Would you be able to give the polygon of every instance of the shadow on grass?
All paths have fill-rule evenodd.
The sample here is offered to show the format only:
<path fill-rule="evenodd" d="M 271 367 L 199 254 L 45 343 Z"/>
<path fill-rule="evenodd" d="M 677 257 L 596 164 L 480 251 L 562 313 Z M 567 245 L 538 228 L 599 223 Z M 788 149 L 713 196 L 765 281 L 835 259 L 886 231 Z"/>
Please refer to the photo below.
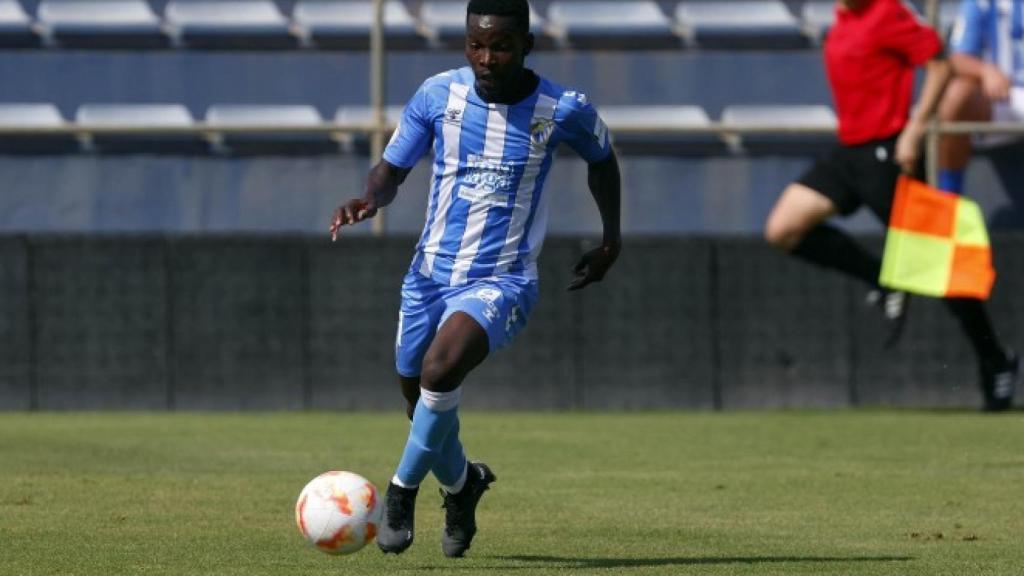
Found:
<path fill-rule="evenodd" d="M 738 557 L 674 557 L 652 558 L 580 558 L 539 555 L 494 556 L 494 558 L 506 561 L 525 562 L 540 564 L 550 564 L 552 569 L 556 567 L 569 568 L 603 568 L 607 569 L 670 566 L 686 566 L 740 564 L 754 565 L 761 564 L 802 563 L 894 562 L 912 561 L 914 557 L 904 556 L 762 556 Z"/>

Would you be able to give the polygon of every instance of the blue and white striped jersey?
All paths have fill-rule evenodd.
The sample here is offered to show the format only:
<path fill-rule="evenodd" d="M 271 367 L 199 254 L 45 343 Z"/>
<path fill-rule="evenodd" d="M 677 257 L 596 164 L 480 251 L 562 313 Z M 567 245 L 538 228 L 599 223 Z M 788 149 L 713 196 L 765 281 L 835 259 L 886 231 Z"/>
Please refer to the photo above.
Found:
<path fill-rule="evenodd" d="M 952 33 L 951 44 L 953 51 L 968 54 L 996 64 L 1000 70 L 1010 78 L 1015 86 L 1024 86 L 1024 0 L 962 0 L 958 17 Z"/>
<path fill-rule="evenodd" d="M 543 78 L 530 96 L 515 105 L 487 103 L 476 94 L 472 69 L 467 67 L 438 74 L 424 82 L 408 104 L 383 156 L 390 165 L 411 168 L 433 142 L 434 166 L 425 224 L 411 268 L 443 285 L 457 286 L 472 280 L 504 274 L 520 275 L 533 280 L 537 277 L 536 261 L 542 246 L 547 224 L 547 198 L 542 190 L 558 143 L 565 142 L 587 162 L 605 160 L 612 151 L 606 127 L 583 93 L 569 91 Z"/>

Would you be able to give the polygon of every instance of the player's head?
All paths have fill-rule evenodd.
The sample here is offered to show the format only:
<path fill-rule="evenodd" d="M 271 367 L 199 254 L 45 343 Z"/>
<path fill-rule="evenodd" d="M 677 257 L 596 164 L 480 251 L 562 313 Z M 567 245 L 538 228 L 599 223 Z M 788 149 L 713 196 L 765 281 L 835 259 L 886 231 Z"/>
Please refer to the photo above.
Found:
<path fill-rule="evenodd" d="M 513 90 L 516 83 L 521 80 L 526 56 L 532 48 L 534 40 L 529 31 L 529 5 L 527 0 L 470 0 L 467 7 L 465 54 L 475 74 L 477 90 L 484 95 L 496 96 Z"/>

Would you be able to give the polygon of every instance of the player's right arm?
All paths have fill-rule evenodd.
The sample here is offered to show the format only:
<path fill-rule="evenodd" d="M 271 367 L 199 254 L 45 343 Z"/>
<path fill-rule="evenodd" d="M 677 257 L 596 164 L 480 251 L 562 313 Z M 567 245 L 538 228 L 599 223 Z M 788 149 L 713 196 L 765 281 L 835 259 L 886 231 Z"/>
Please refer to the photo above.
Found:
<path fill-rule="evenodd" d="M 342 226 L 354 224 L 373 217 L 378 209 L 388 205 L 394 200 L 399 187 L 433 140 L 433 119 L 428 91 L 438 83 L 432 79 L 422 85 L 406 106 L 398 125 L 383 154 L 383 159 L 370 170 L 362 197 L 351 199 L 335 209 L 331 219 L 330 233 L 333 241 Z"/>
<path fill-rule="evenodd" d="M 391 203 L 397 194 L 398 188 L 404 181 L 411 169 L 398 167 L 382 160 L 370 170 L 365 191 L 363 197 L 351 199 L 335 209 L 332 219 L 330 231 L 332 240 L 336 240 L 340 227 L 357 223 L 375 216 L 378 209 Z"/>
<path fill-rule="evenodd" d="M 987 98 L 993 101 L 1002 101 L 1008 98 L 1012 83 L 1010 78 L 1000 70 L 997 65 L 984 59 L 985 40 L 987 31 L 995 14 L 990 5 L 984 7 L 976 0 L 962 0 L 960 11 L 954 27 L 950 42 L 951 50 L 950 62 L 955 74 L 978 82 Z"/>

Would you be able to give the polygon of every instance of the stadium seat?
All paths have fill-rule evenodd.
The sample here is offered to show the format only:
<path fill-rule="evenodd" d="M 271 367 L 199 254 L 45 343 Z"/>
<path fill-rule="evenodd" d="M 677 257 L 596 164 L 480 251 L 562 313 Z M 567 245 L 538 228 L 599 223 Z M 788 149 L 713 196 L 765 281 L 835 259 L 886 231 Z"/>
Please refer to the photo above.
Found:
<path fill-rule="evenodd" d="M 216 135 L 214 140 L 217 151 L 243 155 L 251 154 L 298 155 L 338 152 L 338 143 L 326 132 L 280 131 L 285 127 L 314 128 L 322 125 L 322 118 L 315 107 L 308 105 L 273 105 L 223 104 L 210 106 L 205 114 L 206 126 L 216 133 L 218 128 L 258 125 L 270 128 L 268 132 L 237 133 Z"/>
<path fill-rule="evenodd" d="M 372 109 L 370 106 L 358 105 L 346 105 L 338 108 L 335 115 L 334 122 L 342 126 L 349 125 L 360 125 L 372 122 Z M 397 124 L 404 109 L 404 105 L 389 105 L 385 107 L 385 117 L 388 122 L 393 125 Z"/>
<path fill-rule="evenodd" d="M 30 47 L 37 46 L 41 40 L 32 30 L 30 19 L 17 0 L 0 0 L 0 47 L 6 48 L 19 47 Z"/>
<path fill-rule="evenodd" d="M 171 0 L 165 8 L 165 18 L 178 44 L 190 48 L 231 49 L 269 49 L 298 47 L 298 38 L 291 33 L 288 22 L 271 0 Z"/>
<path fill-rule="evenodd" d="M 732 142 L 746 152 L 756 154 L 814 153 L 820 151 L 823 145 L 831 144 L 836 141 L 835 131 L 837 127 L 837 119 L 832 109 L 826 105 L 784 105 L 769 104 L 765 105 L 730 105 L 723 109 L 721 119 L 724 128 L 734 127 L 747 129 L 770 128 L 780 127 L 785 128 L 820 130 L 820 132 L 804 132 L 760 134 L 748 134 Z"/>
<path fill-rule="evenodd" d="M 599 107 L 599 113 L 613 137 L 616 148 L 625 153 L 649 155 L 670 155 L 719 154 L 727 151 L 724 143 L 716 134 L 701 131 L 711 128 L 711 121 L 702 107 L 694 105 L 607 105 Z M 690 134 L 666 133 L 665 129 L 695 130 Z"/>
<path fill-rule="evenodd" d="M 425 33 L 436 47 L 461 50 L 464 44 L 467 2 L 460 0 L 443 0 L 439 1 L 422 2 L 419 15 L 421 24 Z M 542 49 L 553 47 L 554 43 L 552 38 L 545 33 L 546 22 L 530 5 L 530 28 L 535 37 L 535 48 Z"/>
<path fill-rule="evenodd" d="M 806 0 L 802 6 L 801 13 L 804 31 L 813 42 L 818 45 L 822 44 L 828 31 L 834 23 L 835 17 L 835 0 Z"/>
<path fill-rule="evenodd" d="M 362 126 L 372 122 L 372 107 L 363 105 L 346 105 L 338 108 L 334 118 L 334 123 L 343 126 Z M 365 133 L 348 133 L 342 135 L 339 139 L 345 151 L 350 152 L 369 153 L 370 137 Z M 404 105 L 390 105 L 385 107 L 385 119 L 392 126 L 397 125 L 404 109 Z"/>
<path fill-rule="evenodd" d="M 563 44 L 574 48 L 627 49 L 678 48 L 681 40 L 673 31 L 670 21 L 654 1 L 641 0 L 627 3 L 610 1 L 556 1 L 549 6 L 548 15 L 552 32 Z"/>
<path fill-rule="evenodd" d="M 293 13 L 293 21 L 305 43 L 318 48 L 351 49 L 368 49 L 370 45 L 370 33 L 373 21 L 373 4 L 366 0 L 333 1 L 329 0 L 302 0 L 296 4 Z M 426 39 L 418 33 L 415 22 L 404 3 L 398 0 L 389 0 L 385 3 L 384 24 L 386 49 L 417 49 L 426 47 Z"/>
<path fill-rule="evenodd" d="M 677 4 L 675 15 L 679 32 L 695 47 L 711 49 L 780 49 L 808 47 L 809 41 L 802 31 L 798 22 L 781 0 L 739 0 L 726 2 L 703 0 L 691 0 Z"/>
<path fill-rule="evenodd" d="M 9 154 L 31 154 L 64 153 L 77 151 L 80 147 L 77 138 L 70 133 L 54 134 L 31 133 L 35 130 L 43 130 L 68 127 L 56 106 L 50 103 L 0 103 L 0 125 L 6 128 L 25 129 L 25 134 L 7 134 L 0 137 L 0 153 Z"/>
<path fill-rule="evenodd" d="M 147 134 L 91 134 L 86 142 L 86 149 L 106 153 L 169 153 L 198 154 L 208 152 L 209 145 L 199 134 L 174 132 L 174 128 L 189 128 L 195 125 L 192 115 L 184 105 L 178 104 L 83 104 L 77 109 L 75 119 L 79 125 L 84 125 L 127 130 L 147 128 Z M 173 129 L 161 134 L 160 128 Z"/>
<path fill-rule="evenodd" d="M 169 45 L 169 37 L 163 33 L 159 19 L 145 0 L 43 0 L 38 6 L 38 21 L 48 44 L 71 48 L 161 48 Z"/>

